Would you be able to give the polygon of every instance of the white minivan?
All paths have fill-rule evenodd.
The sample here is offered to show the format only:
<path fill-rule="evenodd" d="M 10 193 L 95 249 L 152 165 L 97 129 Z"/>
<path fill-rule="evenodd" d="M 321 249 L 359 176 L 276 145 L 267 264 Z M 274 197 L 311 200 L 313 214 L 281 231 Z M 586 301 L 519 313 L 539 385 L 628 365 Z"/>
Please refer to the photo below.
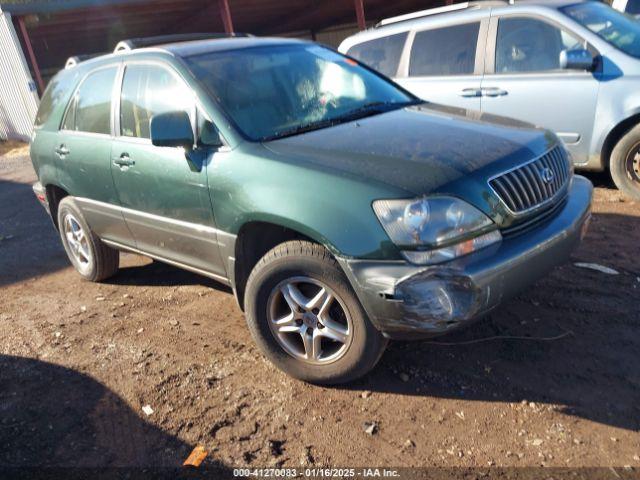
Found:
<path fill-rule="evenodd" d="M 598 1 L 566 0 L 522 0 L 512 3 L 496 0 L 451 5 L 384 20 L 375 27 L 347 38 L 338 49 L 391 78 L 412 93 L 428 101 L 467 109 L 470 117 L 477 112 L 514 118 L 552 130 L 561 138 L 572 155 L 575 168 L 599 171 L 609 169 L 618 188 L 630 197 L 640 200 L 640 22 Z M 637 4 L 640 0 L 625 0 Z"/>

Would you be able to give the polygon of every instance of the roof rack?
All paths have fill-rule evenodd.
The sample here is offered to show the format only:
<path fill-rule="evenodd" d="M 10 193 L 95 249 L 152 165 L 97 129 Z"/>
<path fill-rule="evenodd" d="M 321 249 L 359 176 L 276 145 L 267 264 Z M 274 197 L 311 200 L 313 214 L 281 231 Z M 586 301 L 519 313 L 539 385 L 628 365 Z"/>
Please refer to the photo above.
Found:
<path fill-rule="evenodd" d="M 98 56 L 104 55 L 104 53 L 98 53 L 96 54 L 86 54 L 73 56 L 68 58 L 65 64 L 65 69 L 71 68 L 82 62 Z"/>
<path fill-rule="evenodd" d="M 118 43 L 114 49 L 114 53 L 165 44 L 169 43 L 189 41 L 242 37 L 249 37 L 252 35 L 241 33 L 234 33 L 230 34 L 224 33 L 191 33 L 187 34 L 173 34 L 157 36 L 136 38 L 123 40 Z"/>
<path fill-rule="evenodd" d="M 486 8 L 494 6 L 502 6 L 512 4 L 514 0 L 483 0 L 479 1 L 471 1 L 460 3 L 429 9 L 389 18 L 381 20 L 375 27 L 376 28 L 393 24 L 430 16 L 440 14 L 469 9 L 473 9 Z"/>

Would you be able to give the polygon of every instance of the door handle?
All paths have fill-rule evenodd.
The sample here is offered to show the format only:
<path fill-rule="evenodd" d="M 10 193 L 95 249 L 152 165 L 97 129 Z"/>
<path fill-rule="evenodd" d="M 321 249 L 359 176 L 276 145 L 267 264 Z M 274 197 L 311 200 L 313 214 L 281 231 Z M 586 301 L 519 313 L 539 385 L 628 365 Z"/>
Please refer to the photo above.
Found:
<path fill-rule="evenodd" d="M 131 159 L 130 158 L 128 154 L 124 153 L 122 154 L 121 154 L 119 158 L 114 159 L 113 164 L 121 168 L 127 168 L 132 166 L 135 165 L 135 161 Z"/>
<path fill-rule="evenodd" d="M 465 88 L 460 92 L 460 96 L 468 98 L 473 97 L 478 97 L 482 96 L 482 90 L 479 88 Z"/>
<path fill-rule="evenodd" d="M 492 97 L 504 96 L 509 95 L 507 91 L 497 87 L 493 87 L 489 88 L 483 88 L 482 90 L 482 94 L 483 96 Z"/>
<path fill-rule="evenodd" d="M 60 157 L 58 158 L 64 159 L 70 152 L 63 143 L 61 145 L 54 150 L 54 152 Z"/>

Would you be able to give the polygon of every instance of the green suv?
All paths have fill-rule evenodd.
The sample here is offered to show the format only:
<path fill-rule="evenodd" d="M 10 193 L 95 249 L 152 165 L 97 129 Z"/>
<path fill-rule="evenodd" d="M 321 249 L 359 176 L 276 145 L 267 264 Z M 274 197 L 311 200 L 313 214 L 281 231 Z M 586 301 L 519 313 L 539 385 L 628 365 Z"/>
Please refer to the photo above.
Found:
<path fill-rule="evenodd" d="M 118 272 L 119 250 L 136 252 L 212 278 L 232 288 L 257 344 L 273 363 L 294 377 L 319 384 L 352 381 L 374 367 L 390 339 L 418 339 L 442 334 L 477 319 L 568 258 L 581 239 L 590 217 L 591 182 L 573 173 L 567 152 L 554 134 L 518 122 L 423 102 L 392 82 L 349 57 L 313 43 L 283 39 L 233 38 L 177 43 L 116 53 L 82 62 L 57 74 L 44 94 L 36 120 L 30 154 L 39 179 L 33 191 L 51 215 L 72 264 L 85 280 L 102 281 Z"/>

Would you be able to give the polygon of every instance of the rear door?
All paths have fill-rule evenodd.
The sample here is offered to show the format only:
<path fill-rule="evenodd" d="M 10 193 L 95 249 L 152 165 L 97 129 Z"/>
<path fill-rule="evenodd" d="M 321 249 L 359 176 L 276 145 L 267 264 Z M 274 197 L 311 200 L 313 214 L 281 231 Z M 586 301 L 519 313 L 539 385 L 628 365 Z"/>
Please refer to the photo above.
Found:
<path fill-rule="evenodd" d="M 153 115 L 173 111 L 185 111 L 189 114 L 195 132 L 196 114 L 195 97 L 192 90 L 171 66 L 154 62 L 128 62 L 124 68 L 116 126 L 118 135 L 111 151 L 111 169 L 125 219 L 135 238 L 138 249 L 152 256 L 206 273 L 223 280 L 226 275 L 220 256 L 207 179 L 207 166 L 210 156 L 206 151 L 199 151 L 200 160 L 192 162 L 183 148 L 153 146 L 150 139 L 150 122 Z"/>
<path fill-rule="evenodd" d="M 119 63 L 94 69 L 81 81 L 67 107 L 58 136 L 55 151 L 57 158 L 62 186 L 74 197 L 92 230 L 101 238 L 128 245 L 133 244 L 132 236 L 125 224 L 118 205 L 118 200 L 110 170 L 110 157 L 112 141 L 112 98 L 120 64 Z"/>
<path fill-rule="evenodd" d="M 588 157 L 594 122 L 599 86 L 598 77 L 592 72 L 560 69 L 560 52 L 565 49 L 586 48 L 586 41 L 541 17 L 518 14 L 509 14 L 491 18 L 487 60 L 487 70 L 482 83 L 482 111 L 514 118 L 553 130 L 565 143 L 571 152 L 576 163 L 586 163 Z"/>
<path fill-rule="evenodd" d="M 446 24 L 439 23 L 435 25 L 412 31 L 409 35 L 407 50 L 400 68 L 401 70 L 397 82 L 417 96 L 426 100 L 447 105 L 477 110 L 481 107 L 480 92 L 484 62 L 484 56 L 489 14 L 488 10 L 474 19 L 460 20 Z"/>

